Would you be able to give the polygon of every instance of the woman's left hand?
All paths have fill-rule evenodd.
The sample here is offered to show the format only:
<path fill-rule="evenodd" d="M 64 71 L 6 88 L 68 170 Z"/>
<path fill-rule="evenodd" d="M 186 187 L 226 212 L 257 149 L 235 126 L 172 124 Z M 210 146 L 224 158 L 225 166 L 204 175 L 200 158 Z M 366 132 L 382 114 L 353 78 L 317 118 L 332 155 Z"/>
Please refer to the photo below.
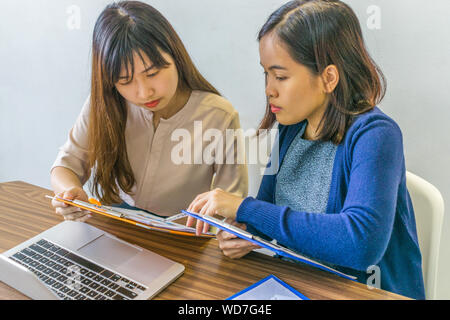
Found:
<path fill-rule="evenodd" d="M 188 207 L 187 211 L 200 214 L 201 215 L 218 215 L 235 220 L 238 209 L 244 199 L 221 189 L 216 189 L 199 195 L 198 195 Z M 196 234 L 204 233 L 208 232 L 209 225 L 198 219 L 196 226 Z M 186 224 L 188 227 L 192 226 L 196 219 L 192 217 L 189 217 Z"/>
<path fill-rule="evenodd" d="M 236 259 L 240 258 L 244 256 L 250 252 L 255 249 L 259 248 L 261 247 L 249 241 L 239 238 L 235 235 L 221 230 L 217 234 L 216 238 L 219 242 L 219 247 L 222 251 L 224 255 L 232 259 Z M 230 224 L 241 229 L 246 230 L 246 225 L 237 222 L 227 218 L 225 222 Z"/>

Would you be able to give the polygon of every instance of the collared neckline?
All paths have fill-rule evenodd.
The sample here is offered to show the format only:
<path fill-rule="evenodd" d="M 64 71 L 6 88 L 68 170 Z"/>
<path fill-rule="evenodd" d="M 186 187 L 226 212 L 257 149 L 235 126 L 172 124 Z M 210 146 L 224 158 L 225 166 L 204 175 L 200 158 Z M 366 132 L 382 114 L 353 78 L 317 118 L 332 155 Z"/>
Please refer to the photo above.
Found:
<path fill-rule="evenodd" d="M 179 122 L 179 120 L 185 119 L 185 116 L 192 112 L 192 108 L 198 105 L 197 97 L 201 93 L 197 90 L 193 90 L 190 95 L 188 100 L 184 106 L 176 113 L 168 119 L 160 118 L 160 124 L 164 123 L 165 124 L 173 124 Z M 150 110 L 140 107 L 128 101 L 127 102 L 128 105 L 140 111 L 147 120 L 153 123 L 154 112 Z"/>

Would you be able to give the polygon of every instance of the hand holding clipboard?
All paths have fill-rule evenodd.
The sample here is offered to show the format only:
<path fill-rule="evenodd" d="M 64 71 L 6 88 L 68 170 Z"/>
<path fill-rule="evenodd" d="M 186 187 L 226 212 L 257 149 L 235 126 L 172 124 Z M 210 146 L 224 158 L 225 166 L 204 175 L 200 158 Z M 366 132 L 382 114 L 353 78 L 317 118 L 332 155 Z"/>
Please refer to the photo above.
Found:
<path fill-rule="evenodd" d="M 208 215 L 212 216 L 218 214 L 223 217 L 228 218 L 235 219 L 237 210 L 244 199 L 241 197 L 225 191 L 221 189 L 214 189 L 214 190 L 200 194 L 192 201 L 187 210 L 189 212 L 197 212 L 201 215 Z M 193 218 L 189 217 L 186 224 L 187 227 L 191 227 L 194 223 L 196 221 L 196 234 L 199 235 L 203 232 L 204 234 L 209 229 L 209 225 L 200 220 L 197 221 Z"/>
<path fill-rule="evenodd" d="M 209 215 L 201 215 L 183 210 L 182 212 L 196 219 L 203 221 L 220 229 L 235 235 L 238 237 L 251 242 L 257 245 L 270 250 L 281 256 L 296 260 L 318 268 L 323 270 L 340 276 L 347 279 L 356 280 L 356 277 L 345 274 L 335 269 L 301 255 L 289 249 L 278 244 L 275 244 L 261 238 L 226 222 Z"/>
<path fill-rule="evenodd" d="M 179 214 L 165 218 L 156 216 L 146 212 L 138 210 L 133 210 L 104 206 L 100 202 L 95 199 L 89 199 L 89 202 L 78 200 L 73 200 L 65 199 L 55 196 L 45 196 L 54 201 L 59 201 L 71 206 L 76 207 L 117 220 L 121 221 L 151 230 L 166 232 L 174 234 L 189 236 L 195 236 L 195 229 L 187 227 L 181 224 L 175 222 L 175 220 L 180 219 L 186 216 L 185 214 Z M 207 232 L 198 237 L 211 238 L 215 237 L 216 234 Z"/>

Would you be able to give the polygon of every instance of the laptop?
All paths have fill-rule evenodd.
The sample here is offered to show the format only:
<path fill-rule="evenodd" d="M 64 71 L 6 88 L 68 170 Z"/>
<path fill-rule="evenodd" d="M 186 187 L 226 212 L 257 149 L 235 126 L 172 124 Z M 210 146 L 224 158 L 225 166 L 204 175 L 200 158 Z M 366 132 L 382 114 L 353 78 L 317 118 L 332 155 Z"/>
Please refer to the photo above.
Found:
<path fill-rule="evenodd" d="M 33 299 L 54 300 L 140 300 L 152 298 L 181 275 L 185 269 L 183 265 L 140 247 L 124 241 L 108 233 L 86 223 L 71 221 L 64 221 L 0 255 L 0 280 Z"/>

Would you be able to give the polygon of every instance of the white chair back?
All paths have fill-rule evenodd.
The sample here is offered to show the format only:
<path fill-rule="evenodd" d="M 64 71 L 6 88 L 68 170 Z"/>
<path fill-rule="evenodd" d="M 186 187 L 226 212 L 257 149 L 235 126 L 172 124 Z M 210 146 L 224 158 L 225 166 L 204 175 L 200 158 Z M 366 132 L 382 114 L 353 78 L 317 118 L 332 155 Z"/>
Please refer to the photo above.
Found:
<path fill-rule="evenodd" d="M 411 197 L 415 214 L 419 245 L 421 250 L 422 258 L 422 265 L 424 278 L 426 299 L 432 300 L 436 298 L 436 291 L 439 251 L 444 212 L 444 202 L 441 194 L 438 189 L 428 182 L 414 174 L 407 172 L 406 175 L 407 187 Z"/>

